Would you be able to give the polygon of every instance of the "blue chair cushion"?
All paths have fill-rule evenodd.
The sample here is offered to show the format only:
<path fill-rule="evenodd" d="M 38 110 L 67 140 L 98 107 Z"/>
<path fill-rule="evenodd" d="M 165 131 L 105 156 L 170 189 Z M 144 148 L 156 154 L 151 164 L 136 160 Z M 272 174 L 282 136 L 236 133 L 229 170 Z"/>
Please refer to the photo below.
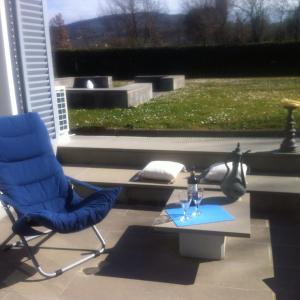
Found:
<path fill-rule="evenodd" d="M 46 210 L 28 213 L 19 218 L 13 227 L 13 231 L 17 234 L 26 235 L 31 235 L 31 225 L 40 226 L 44 226 L 56 232 L 63 233 L 67 233 L 76 232 L 87 228 L 103 220 L 109 211 L 114 205 L 121 188 L 111 188 L 99 191 L 73 205 L 70 206 L 68 211 L 64 212 L 57 212 Z"/>
<path fill-rule="evenodd" d="M 117 197 L 120 192 L 120 188 L 104 189 L 83 200 L 76 192 L 71 189 L 68 179 L 64 175 L 62 168 L 55 156 L 53 150 L 47 130 L 44 124 L 37 113 L 29 113 L 23 115 L 4 117 L 0 117 L 0 190 L 6 195 L 5 202 L 14 207 L 18 215 L 18 220 L 13 229 L 15 233 L 27 235 L 32 232 L 31 227 L 35 225 L 43 225 L 58 232 L 65 233 L 77 231 L 88 227 L 97 223 L 103 219 L 115 202 Z"/>

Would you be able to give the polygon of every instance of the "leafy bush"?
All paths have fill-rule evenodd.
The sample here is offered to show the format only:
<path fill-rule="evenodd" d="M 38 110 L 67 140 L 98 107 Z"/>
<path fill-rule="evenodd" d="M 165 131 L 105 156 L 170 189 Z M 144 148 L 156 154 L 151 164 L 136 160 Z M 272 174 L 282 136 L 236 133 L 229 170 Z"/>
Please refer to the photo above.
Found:
<path fill-rule="evenodd" d="M 287 43 L 277 44 L 271 43 L 269 44 L 255 44 L 240 46 L 188 47 L 150 48 L 126 49 L 110 49 L 100 50 L 96 49 L 84 50 L 59 50 L 54 53 L 55 69 L 57 77 L 72 76 L 97 75 L 112 75 L 116 79 L 132 79 L 135 75 L 152 74 L 184 74 L 188 77 L 226 77 L 249 76 L 275 76 L 300 75 L 300 62 L 299 58 L 300 48 L 300 43 Z"/>

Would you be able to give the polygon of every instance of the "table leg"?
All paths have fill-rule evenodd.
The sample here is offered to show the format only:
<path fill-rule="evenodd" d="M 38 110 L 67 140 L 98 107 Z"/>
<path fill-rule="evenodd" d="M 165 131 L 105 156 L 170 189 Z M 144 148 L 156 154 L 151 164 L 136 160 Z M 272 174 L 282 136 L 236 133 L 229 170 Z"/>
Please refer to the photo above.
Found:
<path fill-rule="evenodd" d="M 226 237 L 224 236 L 219 236 L 206 234 L 194 233 L 184 233 L 180 232 L 179 235 L 179 250 L 181 255 L 183 256 L 208 259 L 220 260 L 224 259 L 225 255 L 225 251 Z"/>

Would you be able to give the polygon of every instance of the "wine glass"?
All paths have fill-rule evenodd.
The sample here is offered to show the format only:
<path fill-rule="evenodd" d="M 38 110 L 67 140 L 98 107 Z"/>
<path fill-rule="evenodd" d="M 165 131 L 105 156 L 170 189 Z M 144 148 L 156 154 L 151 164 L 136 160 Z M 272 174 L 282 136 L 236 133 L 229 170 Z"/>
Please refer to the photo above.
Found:
<path fill-rule="evenodd" d="M 201 213 L 199 209 L 199 207 L 203 199 L 204 189 L 204 188 L 198 185 L 198 189 L 193 193 L 193 200 L 196 207 L 195 211 L 192 214 L 193 217 L 199 216 Z"/>
<path fill-rule="evenodd" d="M 192 200 L 192 196 L 189 192 L 188 195 L 187 200 L 184 196 L 184 198 L 181 198 L 180 202 L 183 210 L 183 215 L 180 219 L 181 222 L 185 222 L 186 221 L 189 219 L 188 214 L 188 210 L 190 206 L 190 204 Z"/>

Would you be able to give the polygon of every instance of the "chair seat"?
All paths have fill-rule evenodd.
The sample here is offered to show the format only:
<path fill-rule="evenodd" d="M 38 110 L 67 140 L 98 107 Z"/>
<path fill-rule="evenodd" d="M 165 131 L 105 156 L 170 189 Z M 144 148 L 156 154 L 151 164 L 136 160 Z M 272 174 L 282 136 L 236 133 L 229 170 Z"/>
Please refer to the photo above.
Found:
<path fill-rule="evenodd" d="M 55 212 L 47 210 L 40 210 L 35 212 L 31 212 L 21 216 L 19 218 L 13 227 L 14 233 L 26 236 L 34 235 L 38 232 L 31 227 L 36 226 L 43 226 L 59 233 L 70 233 L 80 231 L 100 222 L 104 218 L 115 203 L 118 195 L 120 192 L 121 188 L 107 188 L 97 192 L 82 200 L 72 205 L 62 212 Z"/>

